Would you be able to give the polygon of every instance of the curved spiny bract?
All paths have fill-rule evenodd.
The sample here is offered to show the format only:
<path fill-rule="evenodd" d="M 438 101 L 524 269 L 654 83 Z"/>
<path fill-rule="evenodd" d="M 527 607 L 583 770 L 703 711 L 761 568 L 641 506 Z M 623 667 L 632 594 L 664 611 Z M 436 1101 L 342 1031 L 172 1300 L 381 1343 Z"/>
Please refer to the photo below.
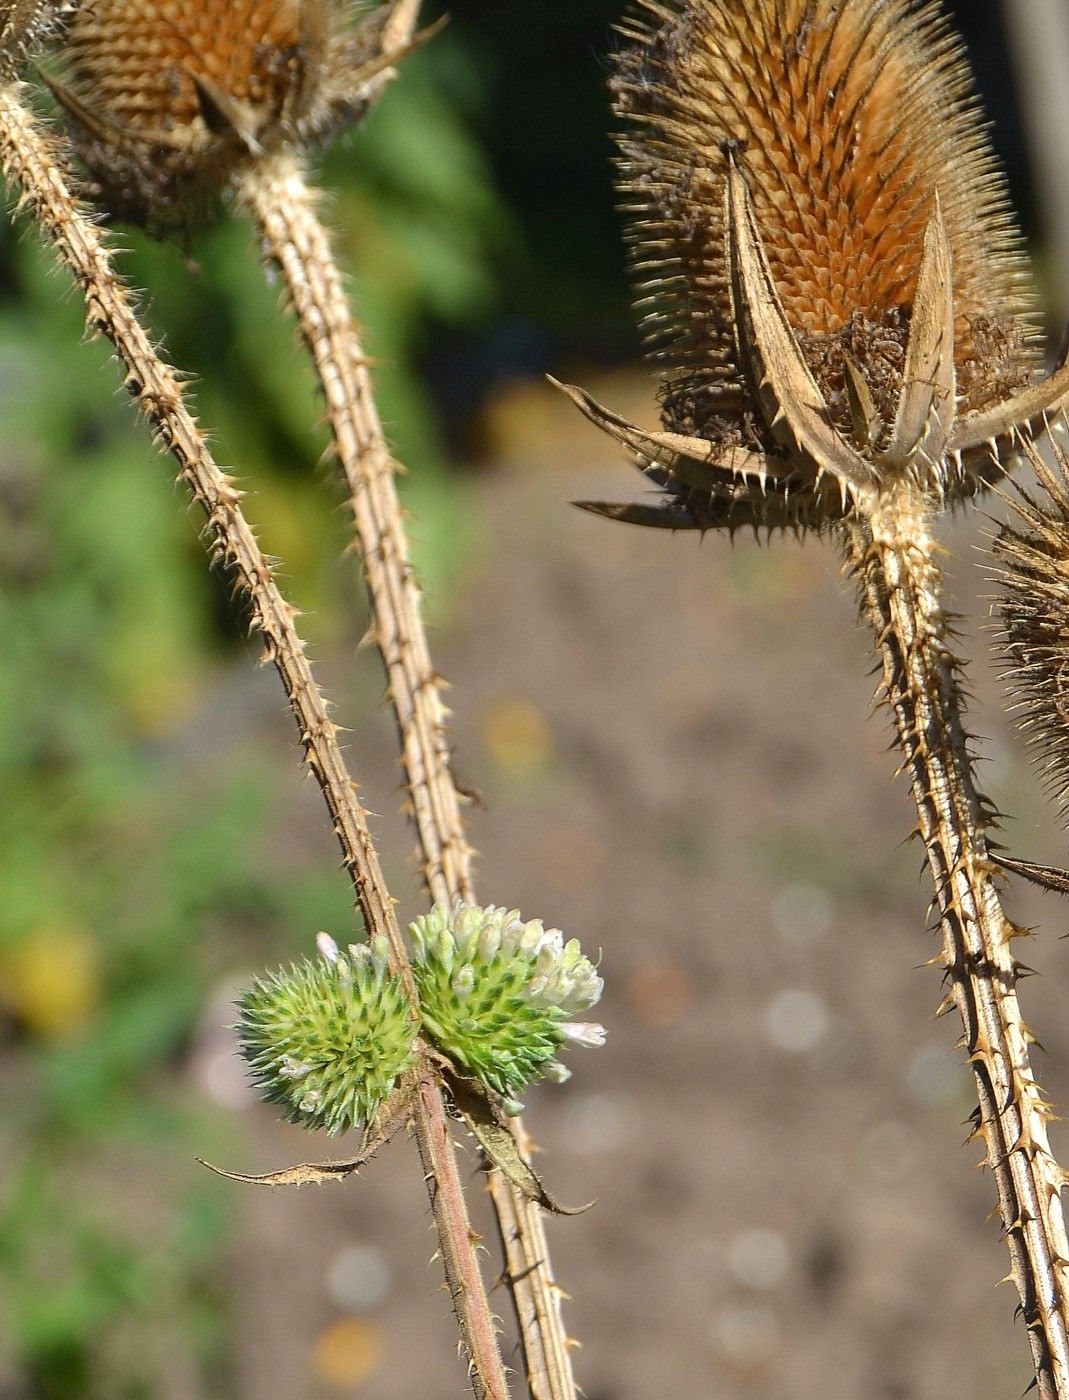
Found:
<path fill-rule="evenodd" d="M 1052 426 L 1053 465 L 1033 450 L 1029 455 L 1041 492 L 1017 491 L 1011 499 L 1016 518 L 1001 528 L 992 548 L 998 568 L 1000 627 L 999 646 L 1005 662 L 1005 678 L 1017 703 L 1018 721 L 1027 738 L 1035 763 L 1064 820 L 1069 821 L 1069 448 L 1066 444 L 1069 428 L 1064 415 Z"/>
<path fill-rule="evenodd" d="M 0 0 L 0 81 L 14 77 L 35 47 L 58 30 L 74 9 L 76 0 Z"/>
<path fill-rule="evenodd" d="M 356 27 L 350 21 L 348 0 L 84 0 L 68 31 L 64 82 L 50 81 L 53 92 L 72 118 L 76 143 L 93 182 L 93 194 L 112 214 L 161 232 L 196 221 L 245 165 L 277 149 L 314 146 L 360 114 L 367 103 L 369 81 L 399 55 L 383 58 L 378 40 L 391 7 L 383 5 Z"/>

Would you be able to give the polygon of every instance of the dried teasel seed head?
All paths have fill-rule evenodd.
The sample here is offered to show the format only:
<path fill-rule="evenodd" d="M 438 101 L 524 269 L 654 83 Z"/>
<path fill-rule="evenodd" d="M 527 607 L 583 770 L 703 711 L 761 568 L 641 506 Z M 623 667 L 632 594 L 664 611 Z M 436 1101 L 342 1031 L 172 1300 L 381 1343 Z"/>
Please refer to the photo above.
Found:
<path fill-rule="evenodd" d="M 1036 331 L 1025 263 L 961 50 L 936 5 L 893 0 L 688 0 L 675 6 L 648 0 L 626 28 L 632 42 L 617 59 L 615 109 L 627 124 L 620 138 L 620 184 L 631 220 L 631 240 L 650 350 L 665 369 L 664 420 L 684 433 L 738 432 L 746 410 L 722 426 L 709 390 L 744 390 L 733 330 L 723 211 L 730 153 L 742 170 L 784 312 L 837 421 L 851 427 L 847 360 L 859 366 L 885 423 L 894 419 L 925 231 L 938 195 L 953 263 L 956 367 L 961 411 L 982 409 L 1020 389 L 1037 367 Z"/>
<path fill-rule="evenodd" d="M 8 79 L 14 76 L 35 46 L 58 29 L 75 8 L 76 0 L 0 0 L 0 79 Z"/>
<path fill-rule="evenodd" d="M 1042 455 L 1034 450 L 1028 453 L 1041 490 L 1016 490 L 1012 501 L 1016 518 L 1001 528 L 992 548 L 998 569 L 1000 628 L 998 643 L 1005 665 L 1004 676 L 1016 701 L 1017 721 L 1027 738 L 1037 770 L 1065 820 L 1069 822 L 1069 425 L 1064 414 L 1051 423 L 1050 450 Z"/>
<path fill-rule="evenodd" d="M 574 388 L 566 390 L 584 413 L 631 450 L 644 473 L 666 492 L 657 506 L 584 503 L 598 514 L 639 523 L 700 530 L 743 523 L 800 528 L 836 522 L 851 510 L 872 511 L 883 492 L 908 477 L 934 508 L 995 480 L 1019 438 L 1041 431 L 1044 414 L 1069 396 L 1069 366 L 1037 384 L 1041 351 L 1027 269 L 961 50 L 935 0 L 635 0 L 612 83 L 621 122 L 618 167 L 648 348 L 662 371 L 662 432 L 639 430 Z"/>
<path fill-rule="evenodd" d="M 513 1111 L 520 1111 L 514 1096 L 538 1077 L 566 1079 L 568 1071 L 553 1058 L 564 1043 L 594 1047 L 604 1043 L 605 1030 L 597 1023 L 574 1023 L 569 1018 L 594 1006 L 601 996 L 602 980 L 576 940 L 565 941 L 559 929 L 546 930 L 540 920 L 523 921 L 516 910 L 466 905 L 458 901 L 452 908 L 439 904 L 409 927 L 423 1026 L 442 1051 L 505 1098 Z"/>
<path fill-rule="evenodd" d="M 286 145 L 309 147 L 359 115 L 367 100 L 367 82 L 387 64 L 379 52 L 381 31 L 390 7 L 381 5 L 360 24 L 353 24 L 349 0 L 84 0 L 69 30 L 64 81 L 50 86 L 73 119 L 78 149 L 95 182 L 94 194 L 114 215 L 161 230 L 190 223 L 245 163 Z"/>
<path fill-rule="evenodd" d="M 319 956 L 255 979 L 238 1001 L 237 1038 L 264 1100 L 279 1105 L 286 1120 L 334 1135 L 369 1124 L 404 1072 L 414 1063 L 414 1043 L 418 1027 L 414 1010 L 402 979 L 388 969 L 388 950 L 383 939 L 373 939 L 370 945 L 352 945 L 342 954 L 327 934 L 318 936 Z"/>

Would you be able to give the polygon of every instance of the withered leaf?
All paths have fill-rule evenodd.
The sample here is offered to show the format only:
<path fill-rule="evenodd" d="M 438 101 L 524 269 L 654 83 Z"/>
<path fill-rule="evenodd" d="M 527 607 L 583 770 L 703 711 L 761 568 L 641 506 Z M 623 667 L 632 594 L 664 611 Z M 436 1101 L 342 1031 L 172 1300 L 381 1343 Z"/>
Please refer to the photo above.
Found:
<path fill-rule="evenodd" d="M 593 1207 L 594 1200 L 578 1208 L 564 1207 L 555 1201 L 536 1172 L 521 1153 L 503 1111 L 491 1099 L 481 1084 L 449 1070 L 442 1070 L 454 1107 L 489 1159 L 512 1183 L 522 1194 L 548 1212 L 564 1216 L 580 1215 Z"/>
<path fill-rule="evenodd" d="M 229 1171 L 198 1157 L 199 1162 L 213 1172 L 228 1179 L 249 1184 L 277 1187 L 322 1184 L 327 1181 L 343 1179 L 358 1170 L 410 1120 L 423 1073 L 415 1071 L 404 1079 L 386 1102 L 382 1105 L 374 1122 L 368 1128 L 359 1154 L 351 1159 L 311 1163 L 307 1162 L 264 1174 L 248 1174 Z"/>

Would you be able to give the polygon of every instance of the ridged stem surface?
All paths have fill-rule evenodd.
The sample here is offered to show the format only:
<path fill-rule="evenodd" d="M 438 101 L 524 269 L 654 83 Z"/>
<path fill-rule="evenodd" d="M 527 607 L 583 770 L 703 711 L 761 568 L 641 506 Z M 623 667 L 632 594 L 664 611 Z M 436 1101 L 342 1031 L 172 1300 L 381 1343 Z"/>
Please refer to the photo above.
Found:
<path fill-rule="evenodd" d="M 432 900 L 449 903 L 456 898 L 474 902 L 471 858 L 450 758 L 440 677 L 432 664 L 422 617 L 421 594 L 410 561 L 393 460 L 378 415 L 370 374 L 329 238 L 316 212 L 317 194 L 306 183 L 299 160 L 287 154 L 253 167 L 238 183 L 238 196 L 251 212 L 263 239 L 265 255 L 280 268 L 307 348 L 322 384 L 339 468 L 350 504 L 372 609 L 372 634 L 382 655 L 398 729 L 413 817 L 422 853 L 421 871 Z M 561 1308 L 563 1295 L 553 1276 L 541 1210 L 496 1169 L 489 1170 L 489 1188 L 506 1259 L 507 1281 L 513 1300 L 533 1400 L 574 1400 L 576 1389 Z M 531 1151 L 522 1124 L 514 1119 L 514 1133 L 523 1153 Z"/>
<path fill-rule="evenodd" d="M 1069 1398 L 1069 1314 L 1066 1292 L 1069 1252 L 1060 1198 L 1064 1177 L 1049 1148 L 1047 1126 L 1052 1113 L 1029 1064 L 1030 1034 L 1023 1021 L 1015 988 L 1022 971 L 1012 952 L 1011 941 L 1022 934 L 1003 911 L 985 835 L 994 817 L 976 788 L 964 722 L 962 689 L 941 600 L 940 577 L 922 503 L 906 487 L 880 502 L 868 524 L 849 527 L 847 555 L 860 584 L 863 609 L 875 633 L 885 686 L 918 812 L 918 829 L 934 881 L 950 1003 L 959 1010 L 979 1100 L 978 1126 L 997 1187 L 999 1209 L 1034 1360 L 1041 1400 Z"/>
<path fill-rule="evenodd" d="M 295 611 L 285 600 L 240 506 L 240 493 L 212 458 L 198 425 L 186 407 L 177 377 L 156 351 L 140 323 L 97 228 L 69 192 L 58 152 L 25 106 L 19 85 L 0 86 L 0 160 L 6 177 L 22 190 L 21 199 L 78 283 L 85 298 L 87 327 L 111 340 L 126 371 L 125 386 L 151 422 L 158 439 L 178 462 L 180 477 L 205 513 L 213 560 L 228 573 L 236 592 L 247 598 L 268 655 L 278 671 L 300 731 L 305 758 L 323 793 L 368 932 L 386 935 L 396 963 L 413 985 L 407 954 L 355 786 L 347 770 L 326 705 L 294 623 Z M 479 1265 L 443 1098 L 437 1089 L 423 1089 L 415 1114 L 416 1135 L 427 1179 L 439 1245 L 477 1396 L 502 1400 L 508 1395 L 495 1327 Z"/>

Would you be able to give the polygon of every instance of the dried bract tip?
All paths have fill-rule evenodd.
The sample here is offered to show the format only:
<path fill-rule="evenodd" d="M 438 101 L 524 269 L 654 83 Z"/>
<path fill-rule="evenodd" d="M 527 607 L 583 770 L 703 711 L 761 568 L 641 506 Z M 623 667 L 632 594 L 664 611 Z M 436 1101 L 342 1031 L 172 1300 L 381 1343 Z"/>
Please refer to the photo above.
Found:
<path fill-rule="evenodd" d="M 1002 625 L 999 643 L 1005 663 L 1005 677 L 1017 702 L 1016 711 L 1037 767 L 1064 820 L 1069 820 L 1069 426 L 1064 415 L 1051 423 L 1051 452 L 1042 457 L 1034 450 L 1030 455 L 1042 493 L 1018 491 L 1013 501 L 1017 519 L 1001 529 L 994 546 L 1000 588 L 999 607 Z"/>
<path fill-rule="evenodd" d="M 647 343 L 662 372 L 662 434 L 642 434 L 592 401 L 582 411 L 632 450 L 645 474 L 671 494 L 662 523 L 678 529 L 749 523 L 798 528 L 836 520 L 853 507 L 868 508 L 885 488 L 909 473 L 934 504 L 977 491 L 1001 471 L 1001 458 L 1069 388 L 1069 371 L 1037 386 L 1040 350 L 1026 265 L 961 50 L 936 2 L 893 0 L 636 0 L 613 82 L 616 111 L 623 120 L 618 167 Z"/>
<path fill-rule="evenodd" d="M 256 979 L 240 999 L 237 1029 L 241 1048 L 265 1100 L 280 1106 L 286 1119 L 334 1135 L 370 1124 L 406 1069 L 413 1065 L 417 1021 L 402 979 L 389 972 L 383 950 L 355 945 L 344 955 L 328 935 L 318 935 L 319 957 Z"/>
<path fill-rule="evenodd" d="M 96 197 L 115 215 L 160 230 L 189 223 L 247 162 L 280 147 L 313 145 L 359 115 L 368 101 L 369 81 L 398 56 L 381 54 L 381 35 L 392 6 L 382 5 L 357 25 L 351 24 L 349 0 L 84 0 L 68 32 L 66 81 L 49 84 L 73 120 L 78 149 L 94 180 Z"/>
<path fill-rule="evenodd" d="M 7 80 L 15 75 L 36 46 L 56 31 L 74 9 L 76 0 L 0 0 L 0 79 Z"/>
<path fill-rule="evenodd" d="M 595 1023 L 569 1024 L 568 1017 L 590 1009 L 601 998 L 602 980 L 576 940 L 565 941 L 559 929 L 546 930 L 540 920 L 523 921 L 516 910 L 466 905 L 458 901 L 452 908 L 440 904 L 409 926 L 423 1025 L 442 1051 L 505 1098 L 511 1112 L 521 1111 L 513 1096 L 538 1077 L 562 1078 L 568 1073 L 553 1058 L 565 1042 L 594 1048 L 604 1043 L 605 1030 Z"/>

